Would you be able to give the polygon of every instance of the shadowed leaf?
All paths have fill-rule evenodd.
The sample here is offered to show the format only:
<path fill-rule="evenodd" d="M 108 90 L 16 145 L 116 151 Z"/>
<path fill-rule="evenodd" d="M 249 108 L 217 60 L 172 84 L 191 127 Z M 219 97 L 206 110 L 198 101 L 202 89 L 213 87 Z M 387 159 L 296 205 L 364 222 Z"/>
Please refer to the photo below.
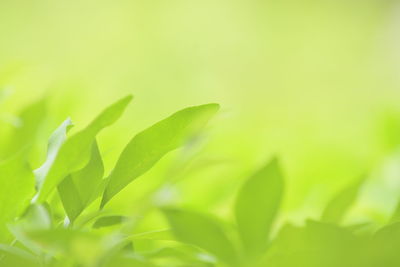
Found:
<path fill-rule="evenodd" d="M 322 221 L 336 223 L 340 223 L 344 216 L 356 199 L 358 195 L 360 188 L 365 180 L 363 178 L 352 185 L 346 188 L 342 191 L 337 194 L 328 204 L 324 210 L 321 219 Z"/>
<path fill-rule="evenodd" d="M 184 211 L 173 209 L 164 209 L 164 213 L 176 238 L 183 242 L 197 246 L 207 251 L 226 263 L 230 264 L 230 266 L 234 266 L 238 265 L 238 255 L 234 246 L 225 233 L 221 225 L 217 221 L 212 218 L 210 218 L 205 215 L 190 211 Z"/>
<path fill-rule="evenodd" d="M 250 257 L 256 256 L 263 252 L 267 247 L 269 240 L 270 231 L 281 204 L 284 186 L 282 175 L 277 160 L 274 159 L 250 178 L 245 183 L 240 190 L 236 201 L 235 212 L 239 232 L 246 254 Z"/>
<path fill-rule="evenodd" d="M 89 163 L 81 170 L 66 177 L 58 186 L 58 191 L 64 207 L 71 222 L 73 222 L 90 203 L 99 195 L 102 188 L 102 181 L 104 170 L 102 159 L 98 147 L 97 142 L 94 142 L 92 149 L 92 154 Z"/>

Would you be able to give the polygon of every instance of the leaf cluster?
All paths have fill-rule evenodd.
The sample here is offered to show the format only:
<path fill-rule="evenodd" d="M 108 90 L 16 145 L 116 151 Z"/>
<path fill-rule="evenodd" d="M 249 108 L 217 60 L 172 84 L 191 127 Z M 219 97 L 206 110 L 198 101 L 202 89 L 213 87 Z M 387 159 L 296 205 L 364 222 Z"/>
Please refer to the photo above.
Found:
<path fill-rule="evenodd" d="M 165 220 L 165 228 L 144 232 L 135 232 L 135 225 L 149 213 L 143 212 L 140 219 L 124 214 L 107 212 L 107 204 L 123 189 L 148 171 L 169 152 L 186 145 L 200 132 L 220 108 L 216 103 L 190 107 L 179 111 L 134 136 L 124 148 L 110 174 L 105 173 L 102 153 L 97 140 L 100 132 L 117 121 L 133 98 L 128 96 L 105 108 L 89 125 L 73 135 L 68 132 L 74 126 L 68 117 L 51 135 L 48 142 L 47 157 L 38 168 L 33 168 L 29 157 L 45 113 L 43 100 L 22 111 L 19 117 L 21 123 L 8 138 L 1 152 L 0 175 L 0 266 L 72 266 L 230 266 L 279 267 L 300 266 L 317 267 L 321 266 L 378 267 L 400 266 L 400 254 L 396 252 L 400 242 L 400 207 L 396 210 L 389 223 L 378 230 L 371 228 L 369 224 L 344 225 L 344 219 L 357 198 L 365 179 L 360 180 L 339 192 L 327 205 L 318 220 L 308 220 L 301 226 L 279 221 L 286 186 L 282 166 L 276 157 L 254 172 L 240 187 L 232 207 L 233 220 L 223 220 L 205 211 L 200 212 L 171 205 L 157 206 L 151 202 L 143 201 L 143 206 L 158 210 Z"/>

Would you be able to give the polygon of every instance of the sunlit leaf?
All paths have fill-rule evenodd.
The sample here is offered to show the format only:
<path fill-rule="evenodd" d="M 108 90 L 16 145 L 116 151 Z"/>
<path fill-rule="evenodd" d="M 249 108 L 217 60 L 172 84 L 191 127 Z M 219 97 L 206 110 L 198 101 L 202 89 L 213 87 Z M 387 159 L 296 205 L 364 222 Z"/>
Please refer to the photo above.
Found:
<path fill-rule="evenodd" d="M 38 186 L 43 183 L 44 180 L 53 164 L 56 157 L 61 147 L 64 143 L 67 137 L 67 133 L 69 129 L 73 126 L 72 121 L 68 118 L 54 131 L 49 140 L 48 145 L 47 157 L 46 160 L 42 166 L 34 171 L 36 181 Z"/>
<path fill-rule="evenodd" d="M 105 190 L 102 201 L 101 208 L 116 194 L 135 179 L 143 174 L 147 171 L 167 153 L 183 145 L 185 140 L 203 127 L 212 116 L 216 113 L 219 108 L 218 104 L 207 104 L 188 108 L 181 110 L 138 134 L 132 139 L 123 151 L 114 169 L 108 178 L 108 183 Z"/>
<path fill-rule="evenodd" d="M 132 98 L 132 96 L 128 96 L 118 101 L 114 104 L 107 108 L 90 124 L 84 129 L 70 138 L 63 144 L 47 174 L 43 181 L 39 186 L 39 192 L 36 200 L 40 202 L 44 201 L 47 197 L 60 182 L 70 174 L 77 171 L 85 166 L 90 159 L 92 146 L 96 136 L 102 129 L 112 124 L 120 117 Z"/>
<path fill-rule="evenodd" d="M 240 190 L 236 201 L 235 212 L 239 232 L 245 251 L 248 256 L 256 256 L 264 251 L 267 247 L 269 240 L 269 235 L 273 224 L 281 204 L 284 186 L 282 175 L 279 166 L 278 161 L 274 159 L 250 178 L 245 183 Z"/>
<path fill-rule="evenodd" d="M 28 205 L 34 193 L 34 176 L 28 165 L 25 161 L 23 155 L 19 155 L 19 156 L 9 160 L 7 162 L 0 164 L 0 240 L 4 239 L 6 232 L 6 223 L 18 216 L 23 212 Z"/>

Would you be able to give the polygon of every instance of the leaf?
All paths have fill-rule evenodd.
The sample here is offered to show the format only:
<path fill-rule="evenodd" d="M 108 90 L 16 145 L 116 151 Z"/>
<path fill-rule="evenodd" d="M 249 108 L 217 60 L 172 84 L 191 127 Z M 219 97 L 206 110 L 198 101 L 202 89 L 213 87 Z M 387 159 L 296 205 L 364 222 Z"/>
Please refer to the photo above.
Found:
<path fill-rule="evenodd" d="M 67 133 L 69 129 L 73 126 L 72 121 L 68 118 L 54 131 L 49 140 L 48 147 L 47 156 L 46 160 L 42 166 L 34 171 L 35 177 L 37 183 L 37 187 L 42 184 L 50 169 L 53 164 L 56 157 L 61 147 L 64 143 L 67 137 Z"/>
<path fill-rule="evenodd" d="M 46 100 L 42 99 L 24 108 L 19 115 L 19 126 L 14 129 L 11 136 L 10 140 L 8 140 L 7 145 L 5 149 L 5 155 L 7 156 L 12 155 L 19 152 L 24 149 L 28 149 L 35 141 L 35 137 L 38 131 L 40 126 L 44 120 L 46 112 L 46 106 L 45 101 Z M 23 151 L 26 153 L 28 151 Z"/>
<path fill-rule="evenodd" d="M 277 159 L 273 160 L 247 180 L 239 191 L 236 202 L 235 208 L 235 212 L 238 229 L 246 254 L 250 257 L 256 257 L 267 248 L 268 240 L 272 225 L 275 219 L 282 201 L 282 197 L 284 188 L 284 183 Z"/>
<path fill-rule="evenodd" d="M 163 247 L 159 249 L 145 253 L 144 254 L 145 257 L 152 260 L 152 262 L 159 262 L 163 264 L 163 266 L 180 266 L 203 267 L 211 267 L 215 266 L 216 261 L 214 257 L 195 247 L 191 245 L 185 244 L 181 244 L 178 246 L 173 246 Z"/>
<path fill-rule="evenodd" d="M 30 231 L 50 229 L 53 224 L 51 216 L 47 207 L 44 205 L 31 204 L 16 222 L 8 224 L 8 228 L 15 238 L 15 240 L 23 245 L 35 254 L 38 255 L 42 252 L 39 246 L 31 241 L 26 235 L 26 232 Z"/>
<path fill-rule="evenodd" d="M 34 194 L 34 177 L 32 172 L 25 161 L 23 155 L 18 155 L 18 156 L 0 165 L 0 240 L 4 239 L 7 232 L 5 228 L 6 223 L 20 215 L 29 204 L 30 200 Z"/>
<path fill-rule="evenodd" d="M 219 109 L 219 105 L 215 104 L 208 104 L 187 108 L 179 111 L 138 134 L 132 139 L 123 151 L 119 158 L 115 167 L 108 178 L 108 182 L 102 199 L 101 208 L 114 196 L 132 181 L 146 172 L 166 154 L 171 151 L 183 145 L 187 138 L 201 129 L 207 122 Z"/>
<path fill-rule="evenodd" d="M 36 258 L 31 254 L 19 248 L 6 245 L 2 244 L 0 244 L 0 266 L 22 266 L 39 267 L 40 265 Z"/>
<path fill-rule="evenodd" d="M 104 167 L 98 146 L 96 140 L 92 147 L 92 154 L 89 163 L 81 170 L 68 176 L 58 186 L 58 191 L 65 210 L 71 222 L 74 222 L 76 218 L 80 215 L 85 208 L 92 203 L 99 194 L 99 190 L 103 188 L 103 182 L 102 180 L 104 172 Z"/>
<path fill-rule="evenodd" d="M 101 257 L 104 252 L 104 244 L 99 236 L 92 233 L 77 229 L 65 228 L 61 228 L 57 229 L 53 229 L 29 231 L 25 233 L 28 238 L 37 245 L 45 252 L 48 254 L 61 255 L 74 259 L 79 266 L 94 266 L 94 263 Z"/>
<path fill-rule="evenodd" d="M 70 222 L 73 223 L 75 220 L 80 214 L 83 211 L 84 207 L 83 201 L 82 201 L 78 190 L 71 176 L 67 176 L 58 186 L 58 191 L 62 204 Z"/>
<path fill-rule="evenodd" d="M 177 239 L 189 244 L 197 246 L 207 251 L 231 266 L 237 266 L 239 263 L 237 251 L 232 243 L 229 239 L 221 226 L 217 221 L 202 214 L 191 211 L 184 211 L 173 209 L 164 209 L 163 211 L 171 227 L 171 229 Z"/>
<path fill-rule="evenodd" d="M 123 223 L 125 220 L 126 222 L 127 217 L 123 216 L 113 215 L 115 216 L 105 216 L 98 219 L 96 221 L 93 225 L 93 228 L 98 229 L 96 228 L 100 228 L 112 226 Z"/>
<path fill-rule="evenodd" d="M 139 258 L 138 256 L 132 255 L 124 255 L 121 253 L 116 253 L 116 255 L 113 255 L 109 258 L 104 261 L 106 262 L 101 265 L 104 267 L 117 267 L 115 266 L 122 267 L 133 267 L 131 266 L 138 267 L 156 267 L 156 265 L 151 264 L 151 263 Z"/>
<path fill-rule="evenodd" d="M 262 267 L 266 266 L 270 267 L 293 266 L 322 267 L 320 266 L 333 267 L 341 266 L 346 267 L 350 267 L 359 266 L 354 264 L 358 255 L 358 251 L 363 243 L 362 240 L 353 235 L 350 231 L 332 224 L 313 221 L 309 220 L 304 227 L 299 227 L 288 225 L 283 227 L 276 238 L 273 242 L 265 257 L 260 262 L 259 266 Z"/>
<path fill-rule="evenodd" d="M 321 220 L 325 222 L 340 223 L 344 216 L 356 199 L 358 195 L 361 186 L 363 185 L 364 179 L 361 179 L 352 185 L 346 188 L 337 194 L 328 204 L 322 213 Z"/>
<path fill-rule="evenodd" d="M 118 101 L 106 109 L 90 124 L 83 130 L 79 132 L 67 140 L 62 146 L 47 174 L 43 181 L 39 186 L 39 192 L 36 201 L 43 202 L 57 185 L 66 177 L 70 174 L 77 171 L 85 166 L 90 159 L 92 147 L 92 145 L 95 140 L 96 135 L 104 128 L 112 124 L 120 117 L 132 98 L 132 96 L 128 96 Z"/>
<path fill-rule="evenodd" d="M 391 267 L 395 267 L 400 266 L 400 256 L 398 252 L 398 248 L 400 245 L 400 223 L 396 222 L 385 226 L 376 232 L 373 237 L 370 241 L 370 245 L 368 248 L 367 255 L 364 255 L 365 262 L 364 266 L 370 267 L 380 266 Z"/>
<path fill-rule="evenodd" d="M 173 236 L 170 230 L 168 229 L 163 229 L 165 230 L 160 230 L 145 232 L 134 234 L 129 237 L 129 239 L 136 240 L 166 240 L 170 241 L 173 240 Z"/>

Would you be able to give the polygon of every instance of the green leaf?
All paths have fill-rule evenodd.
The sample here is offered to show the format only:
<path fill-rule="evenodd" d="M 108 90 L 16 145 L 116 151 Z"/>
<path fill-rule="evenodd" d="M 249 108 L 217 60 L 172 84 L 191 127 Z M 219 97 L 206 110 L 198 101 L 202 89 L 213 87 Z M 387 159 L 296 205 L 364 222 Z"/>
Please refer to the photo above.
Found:
<path fill-rule="evenodd" d="M 356 199 L 358 195 L 361 186 L 363 185 L 364 179 L 361 179 L 352 185 L 346 188 L 337 194 L 328 204 L 322 213 L 321 220 L 325 222 L 340 223 L 347 212 Z"/>
<path fill-rule="evenodd" d="M 79 192 L 71 176 L 67 176 L 57 187 L 60 198 L 62 202 L 62 204 L 70 222 L 73 223 L 75 220 L 81 213 L 84 209 L 84 205 L 82 200 L 81 199 Z"/>
<path fill-rule="evenodd" d="M 8 228 L 13 235 L 16 240 L 35 254 L 38 255 L 42 252 L 39 246 L 31 241 L 26 235 L 26 232 L 36 230 L 43 230 L 52 228 L 53 222 L 51 216 L 48 209 L 49 208 L 44 205 L 31 204 L 26 210 L 22 216 L 15 222 L 8 224 Z"/>
<path fill-rule="evenodd" d="M 102 265 L 102 267 L 117 267 L 115 266 L 122 267 L 133 267 L 131 266 L 138 267 L 155 267 L 160 265 L 154 265 L 142 259 L 135 255 L 123 255 L 123 253 L 116 253 L 116 255 L 112 255 L 112 257 L 108 258 Z"/>
<path fill-rule="evenodd" d="M 79 170 L 85 166 L 90 159 L 92 146 L 96 136 L 102 129 L 112 124 L 120 117 L 132 98 L 132 96 L 128 96 L 118 101 L 106 109 L 90 124 L 83 130 L 79 132 L 67 140 L 62 146 L 47 174 L 43 181 L 39 186 L 39 192 L 36 201 L 43 202 L 48 196 L 57 186 L 60 182 L 70 174 Z"/>
<path fill-rule="evenodd" d="M 240 190 L 236 201 L 235 212 L 238 229 L 245 251 L 248 257 L 253 257 L 257 256 L 267 248 L 270 231 L 279 209 L 282 199 L 284 187 L 284 183 L 279 166 L 278 161 L 274 159 L 245 182 Z"/>
<path fill-rule="evenodd" d="M 6 223 L 18 216 L 28 207 L 30 200 L 34 194 L 34 176 L 28 165 L 25 161 L 22 154 L 0 165 L 0 240 L 4 239 L 7 233 L 6 228 Z"/>
<path fill-rule="evenodd" d="M 144 256 L 148 259 L 150 259 L 154 262 L 158 262 L 163 264 L 163 266 L 180 266 L 203 267 L 211 267 L 215 266 L 216 261 L 214 257 L 206 253 L 198 248 L 191 245 L 185 244 L 180 244 L 177 246 L 173 246 L 163 247 L 159 249 L 145 253 L 144 252 Z"/>
<path fill-rule="evenodd" d="M 215 256 L 223 262 L 231 265 L 229 266 L 237 266 L 239 263 L 237 251 L 231 241 L 227 236 L 222 227 L 216 220 L 205 215 L 190 211 L 184 211 L 173 209 L 163 209 L 164 212 L 173 232 L 177 239 L 189 244 L 197 246 L 207 251 Z"/>
<path fill-rule="evenodd" d="M 20 266 L 39 267 L 40 265 L 37 259 L 31 254 L 19 248 L 6 245 L 2 244 L 0 244 L 0 266 L 16 266 L 14 267 Z"/>
<path fill-rule="evenodd" d="M 321 266 L 332 267 L 344 266 L 349 267 L 360 266 L 354 264 L 358 255 L 358 250 L 362 248 L 363 241 L 355 236 L 350 231 L 332 224 L 313 221 L 309 220 L 304 227 L 299 227 L 288 225 L 283 227 L 276 238 L 265 256 L 260 262 L 259 266 L 262 267 L 266 266 L 271 267 L 294 266 L 321 267 Z"/>
<path fill-rule="evenodd" d="M 396 222 L 385 226 L 376 232 L 372 239 L 370 241 L 366 251 L 363 256 L 364 261 L 362 266 L 371 267 L 381 266 L 390 267 L 395 267 L 400 266 L 400 255 L 398 251 L 400 244 L 400 223 Z"/>
<path fill-rule="evenodd" d="M 103 254 L 105 250 L 101 237 L 93 233 L 84 231 L 78 229 L 64 228 L 57 229 L 35 230 L 26 232 L 25 235 L 28 238 L 38 246 L 45 252 L 49 254 L 62 255 L 72 259 L 74 259 L 76 265 L 83 266 L 95 266 L 94 264 Z"/>
<path fill-rule="evenodd" d="M 93 228 L 98 229 L 96 228 L 100 228 L 112 226 L 123 223 L 123 222 L 127 220 L 127 217 L 123 216 L 114 215 L 112 216 L 105 216 L 98 219 L 96 221 L 93 225 Z"/>
<path fill-rule="evenodd" d="M 8 156 L 18 152 L 24 149 L 29 149 L 34 142 L 35 138 L 40 126 L 44 120 L 46 113 L 46 106 L 45 101 L 46 100 L 42 99 L 24 108 L 18 117 L 19 119 L 19 124 L 12 133 L 10 140 L 8 140 L 7 145 L 5 149 L 5 155 Z M 28 151 L 23 151 L 26 153 Z"/>
<path fill-rule="evenodd" d="M 130 141 L 120 156 L 116 165 L 108 179 L 108 183 L 105 190 L 102 201 L 101 208 L 115 195 L 132 181 L 146 172 L 166 154 L 171 151 L 183 145 L 187 138 L 201 129 L 216 112 L 220 106 L 216 104 L 207 104 L 188 108 L 181 110 L 138 134 Z"/>
<path fill-rule="evenodd" d="M 92 147 L 92 154 L 89 163 L 81 170 L 66 177 L 58 186 L 58 191 L 65 210 L 71 222 L 73 222 L 90 203 L 100 194 L 99 191 L 103 189 L 103 181 L 104 167 L 98 146 L 96 140 Z"/>
<path fill-rule="evenodd" d="M 163 230 L 157 230 L 153 231 L 145 232 L 134 234 L 129 237 L 129 239 L 136 240 L 167 240 L 169 241 L 174 240 L 171 232 L 169 229 L 165 229 Z"/>
<path fill-rule="evenodd" d="M 47 157 L 46 160 L 42 166 L 34 171 L 37 187 L 42 184 L 50 169 L 53 164 L 56 157 L 61 147 L 67 139 L 67 133 L 69 129 L 73 126 L 72 121 L 68 118 L 53 132 L 49 140 L 48 145 Z"/>

